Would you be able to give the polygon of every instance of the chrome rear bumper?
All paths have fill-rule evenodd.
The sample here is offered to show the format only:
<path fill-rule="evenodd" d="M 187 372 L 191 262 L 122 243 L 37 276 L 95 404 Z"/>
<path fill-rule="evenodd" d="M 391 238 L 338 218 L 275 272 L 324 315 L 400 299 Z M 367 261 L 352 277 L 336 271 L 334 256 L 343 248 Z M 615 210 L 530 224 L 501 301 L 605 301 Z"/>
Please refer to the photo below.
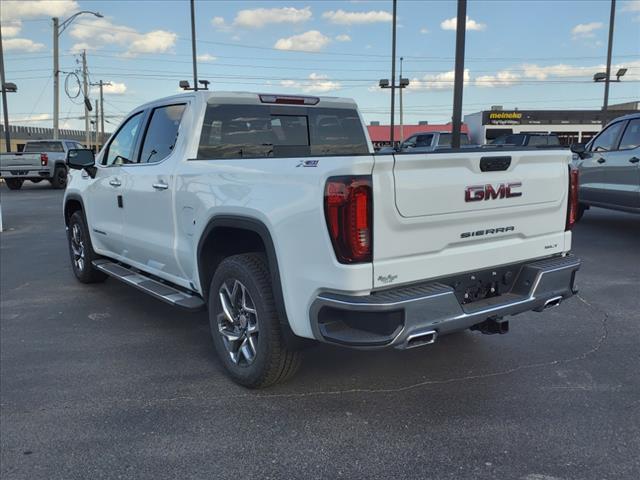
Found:
<path fill-rule="evenodd" d="M 563 257 L 555 257 L 514 266 L 519 271 L 508 293 L 468 303 L 460 303 L 453 287 L 446 284 L 448 279 L 378 291 L 366 296 L 352 296 L 336 293 L 324 293 L 318 296 L 311 306 L 310 315 L 314 335 L 320 341 L 358 348 L 377 348 L 394 347 L 403 349 L 434 342 L 438 336 L 466 329 L 490 319 L 497 319 L 531 310 L 540 311 L 557 305 L 577 292 L 575 288 L 575 275 L 580 266 L 580 260 L 571 254 Z"/>

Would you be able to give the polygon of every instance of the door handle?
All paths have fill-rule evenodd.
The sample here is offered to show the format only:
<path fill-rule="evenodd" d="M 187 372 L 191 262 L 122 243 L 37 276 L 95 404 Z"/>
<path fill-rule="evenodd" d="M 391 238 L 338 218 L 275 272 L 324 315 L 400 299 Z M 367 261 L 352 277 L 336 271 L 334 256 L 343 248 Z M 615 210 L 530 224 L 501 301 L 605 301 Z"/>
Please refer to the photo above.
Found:
<path fill-rule="evenodd" d="M 636 163 L 640 162 L 640 158 L 636 157 L 633 157 L 629 159 L 629 162 L 632 163 Z"/>
<path fill-rule="evenodd" d="M 121 181 L 116 178 L 113 179 L 109 181 L 109 183 L 111 186 L 116 187 L 120 187 L 121 185 Z"/>
<path fill-rule="evenodd" d="M 167 183 L 163 182 L 157 182 L 159 183 L 155 183 L 151 186 L 156 190 L 165 190 L 169 188 L 169 186 Z"/>
<path fill-rule="evenodd" d="M 605 159 L 601 157 L 601 159 L 600 157 L 597 161 L 597 163 L 600 163 L 601 164 L 606 162 L 606 159 Z"/>

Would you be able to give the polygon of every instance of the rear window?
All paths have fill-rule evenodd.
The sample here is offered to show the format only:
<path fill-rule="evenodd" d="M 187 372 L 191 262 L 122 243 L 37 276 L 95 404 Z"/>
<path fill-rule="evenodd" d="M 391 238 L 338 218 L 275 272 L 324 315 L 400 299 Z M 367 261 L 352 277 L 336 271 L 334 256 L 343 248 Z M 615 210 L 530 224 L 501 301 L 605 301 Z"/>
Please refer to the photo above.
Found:
<path fill-rule="evenodd" d="M 49 152 L 64 152 L 62 142 L 56 141 L 44 141 L 40 142 L 31 142 L 27 143 L 25 147 L 24 152 L 30 153 Z"/>
<path fill-rule="evenodd" d="M 452 134 L 450 133 L 441 133 L 439 137 L 438 144 L 438 146 L 450 146 L 452 141 Z M 460 137 L 460 145 L 469 145 L 469 140 L 467 135 L 465 134 L 461 134 Z"/>
<path fill-rule="evenodd" d="M 361 121 L 355 109 L 288 107 L 257 105 L 208 105 L 202 129 L 197 159 L 243 158 L 248 157 L 284 157 L 365 154 L 369 152 Z"/>

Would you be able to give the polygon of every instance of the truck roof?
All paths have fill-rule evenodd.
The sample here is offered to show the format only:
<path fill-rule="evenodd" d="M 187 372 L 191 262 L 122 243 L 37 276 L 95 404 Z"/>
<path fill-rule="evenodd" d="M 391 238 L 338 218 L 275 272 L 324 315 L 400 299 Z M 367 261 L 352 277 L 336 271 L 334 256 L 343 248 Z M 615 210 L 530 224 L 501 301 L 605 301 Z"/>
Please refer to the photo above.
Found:
<path fill-rule="evenodd" d="M 144 108 L 161 103 L 166 103 L 167 100 L 176 101 L 183 99 L 196 97 L 207 103 L 238 104 L 251 104 L 260 105 L 274 103 L 261 101 L 261 97 L 268 97 L 307 98 L 318 99 L 317 104 L 306 104 L 305 107 L 322 106 L 334 108 L 357 108 L 356 102 L 350 98 L 326 96 L 318 96 L 301 94 L 283 93 L 227 91 L 218 91 L 200 90 L 198 91 L 191 91 L 161 98 L 141 105 L 135 108 Z"/>

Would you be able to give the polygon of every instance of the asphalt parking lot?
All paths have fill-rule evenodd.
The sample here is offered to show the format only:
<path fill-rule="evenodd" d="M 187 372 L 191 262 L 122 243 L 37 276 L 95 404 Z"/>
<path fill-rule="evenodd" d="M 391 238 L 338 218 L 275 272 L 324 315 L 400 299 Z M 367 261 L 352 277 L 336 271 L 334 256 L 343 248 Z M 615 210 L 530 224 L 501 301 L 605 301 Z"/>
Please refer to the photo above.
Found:
<path fill-rule="evenodd" d="M 319 346 L 307 352 L 303 367 L 291 382 L 263 391 L 247 391 L 225 378 L 211 347 L 206 314 L 185 314 L 113 280 L 92 287 L 76 283 L 70 268 L 61 211 L 62 192 L 51 190 L 44 182 L 13 193 L 0 186 L 5 232 L 1 233 L 0 411 L 1 478 L 6 479 L 39 479 L 338 478 L 520 479 L 525 480 L 584 479 L 638 479 L 640 472 L 640 216 L 592 209 L 575 229 L 574 252 L 583 259 L 578 296 L 543 314 L 529 313 L 513 318 L 509 335 L 487 336 L 469 332 L 443 338 L 432 346 L 406 351 L 362 352 Z"/>

